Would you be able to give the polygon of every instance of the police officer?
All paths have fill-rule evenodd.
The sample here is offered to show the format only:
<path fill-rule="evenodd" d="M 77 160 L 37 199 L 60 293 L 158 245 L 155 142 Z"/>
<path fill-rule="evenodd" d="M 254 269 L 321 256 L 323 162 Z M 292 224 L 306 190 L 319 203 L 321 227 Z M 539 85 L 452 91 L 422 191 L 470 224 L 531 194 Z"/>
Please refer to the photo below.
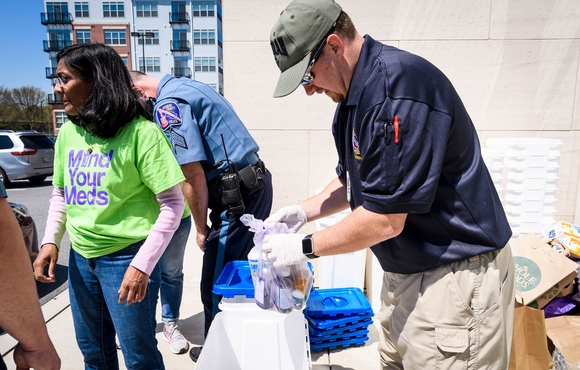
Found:
<path fill-rule="evenodd" d="M 153 112 L 156 123 L 164 130 L 171 142 L 172 148 L 186 178 L 182 188 L 194 218 L 197 245 L 204 251 L 201 283 L 200 287 L 205 319 L 205 337 L 218 310 L 219 297 L 212 293 L 214 283 L 226 263 L 235 260 L 244 260 L 253 245 L 253 233 L 238 219 L 243 213 L 251 214 L 258 219 L 266 219 L 270 214 L 273 196 L 271 175 L 258 156 L 259 147 L 227 100 L 206 84 L 194 80 L 166 75 L 160 80 L 133 70 L 131 74 L 135 88 L 146 100 L 156 99 Z M 193 347 L 190 352 L 191 359 L 196 362 L 202 347 Z M 210 226 L 206 225 L 209 208 Z"/>

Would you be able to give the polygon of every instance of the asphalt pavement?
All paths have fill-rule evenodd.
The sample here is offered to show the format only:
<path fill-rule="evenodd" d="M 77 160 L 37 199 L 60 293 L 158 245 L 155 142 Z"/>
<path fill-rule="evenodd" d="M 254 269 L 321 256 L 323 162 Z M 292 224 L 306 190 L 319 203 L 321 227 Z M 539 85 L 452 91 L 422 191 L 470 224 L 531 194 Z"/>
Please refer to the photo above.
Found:
<path fill-rule="evenodd" d="M 43 183 L 35 185 L 27 180 L 12 181 L 7 190 L 9 202 L 21 204 L 27 208 L 36 225 L 39 243 L 43 237 L 48 213 L 49 202 L 53 187 L 52 184 L 52 177 L 48 177 Z M 46 284 L 37 282 L 37 289 L 41 305 L 43 305 L 53 299 L 59 294 L 67 288 L 68 262 L 70 246 L 69 236 L 65 232 L 59 254 L 59 258 L 57 263 L 56 274 L 57 281 L 54 283 Z"/>

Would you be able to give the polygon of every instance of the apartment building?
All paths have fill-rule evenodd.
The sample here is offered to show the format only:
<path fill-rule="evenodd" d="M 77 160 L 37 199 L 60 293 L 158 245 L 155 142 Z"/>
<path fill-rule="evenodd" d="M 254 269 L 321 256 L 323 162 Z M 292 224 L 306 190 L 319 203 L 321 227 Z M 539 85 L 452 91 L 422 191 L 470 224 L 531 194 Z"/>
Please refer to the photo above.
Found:
<path fill-rule="evenodd" d="M 145 72 L 159 79 L 166 74 L 194 79 L 206 83 L 223 95 L 223 68 L 221 0 L 206 0 L 202 1 L 190 0 L 174 1 L 168 0 L 146 1 L 102 1 L 98 0 L 78 1 L 44 1 L 45 12 L 41 13 L 41 23 L 46 26 L 47 38 L 43 42 L 43 50 L 49 54 L 49 65 L 46 69 L 46 78 L 50 79 L 55 78 L 57 65 L 56 56 L 58 52 L 69 45 L 96 42 L 112 46 L 121 56 L 128 68 Z M 53 106 L 53 124 L 56 133 L 66 119 L 66 115 L 60 104 L 62 100 L 58 94 L 49 94 L 47 102 Z"/>

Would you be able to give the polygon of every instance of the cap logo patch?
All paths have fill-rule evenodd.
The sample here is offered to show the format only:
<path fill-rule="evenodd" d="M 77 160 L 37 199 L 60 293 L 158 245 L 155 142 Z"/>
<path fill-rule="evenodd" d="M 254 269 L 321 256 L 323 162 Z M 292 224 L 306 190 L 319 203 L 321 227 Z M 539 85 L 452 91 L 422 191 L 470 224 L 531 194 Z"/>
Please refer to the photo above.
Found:
<path fill-rule="evenodd" d="M 172 126 L 182 125 L 182 119 L 179 108 L 177 104 L 173 102 L 169 102 L 158 107 L 156 111 L 156 117 L 159 124 L 162 129 L 166 130 Z"/>
<path fill-rule="evenodd" d="M 273 53 L 275 57 L 280 55 L 284 56 L 288 56 L 288 54 L 284 41 L 282 37 L 278 37 L 274 39 L 270 42 L 270 43 Z"/>

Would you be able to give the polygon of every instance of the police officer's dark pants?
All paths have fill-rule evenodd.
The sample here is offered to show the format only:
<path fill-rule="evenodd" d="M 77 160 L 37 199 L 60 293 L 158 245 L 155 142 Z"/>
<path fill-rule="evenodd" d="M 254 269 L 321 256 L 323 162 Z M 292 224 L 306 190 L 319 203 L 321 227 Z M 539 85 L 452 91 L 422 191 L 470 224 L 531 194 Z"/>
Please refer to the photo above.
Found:
<path fill-rule="evenodd" d="M 241 214 L 234 216 L 225 208 L 213 207 L 210 213 L 210 231 L 205 246 L 205 251 L 203 257 L 202 274 L 200 288 L 202 301 L 204 308 L 205 325 L 204 336 L 207 336 L 212 320 L 219 311 L 218 306 L 221 297 L 212 293 L 213 285 L 227 262 L 237 260 L 247 260 L 247 255 L 253 246 L 253 239 L 254 233 L 240 221 Z M 244 213 L 253 215 L 257 219 L 264 220 L 270 215 L 273 197 L 271 173 L 267 170 L 260 181 L 262 188 L 249 196 L 244 195 L 243 199 L 246 207 Z"/>

